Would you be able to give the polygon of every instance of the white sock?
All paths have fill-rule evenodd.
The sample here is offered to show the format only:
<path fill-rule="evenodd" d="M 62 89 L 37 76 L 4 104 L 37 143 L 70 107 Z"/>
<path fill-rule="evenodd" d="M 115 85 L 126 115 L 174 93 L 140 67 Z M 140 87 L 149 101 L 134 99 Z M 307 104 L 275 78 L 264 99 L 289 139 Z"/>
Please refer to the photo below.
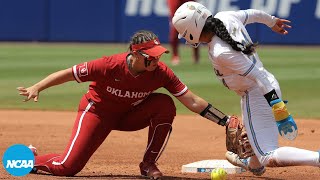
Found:
<path fill-rule="evenodd" d="M 313 166 L 320 167 L 319 152 L 312 151 L 308 150 L 291 147 L 280 147 L 274 151 L 269 158 L 267 167 L 268 166 Z"/>

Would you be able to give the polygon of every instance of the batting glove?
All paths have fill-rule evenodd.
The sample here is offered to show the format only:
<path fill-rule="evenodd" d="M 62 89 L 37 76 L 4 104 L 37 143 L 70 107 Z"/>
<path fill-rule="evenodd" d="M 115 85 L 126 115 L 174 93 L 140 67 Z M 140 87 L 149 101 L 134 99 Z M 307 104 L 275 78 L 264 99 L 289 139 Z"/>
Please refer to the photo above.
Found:
<path fill-rule="evenodd" d="M 293 118 L 289 113 L 285 104 L 281 99 L 277 99 L 272 101 L 271 100 L 270 104 L 272 108 L 273 113 L 277 124 L 278 130 L 280 135 L 286 139 L 290 140 L 294 140 L 296 137 L 298 133 L 297 125 L 296 124 Z"/>

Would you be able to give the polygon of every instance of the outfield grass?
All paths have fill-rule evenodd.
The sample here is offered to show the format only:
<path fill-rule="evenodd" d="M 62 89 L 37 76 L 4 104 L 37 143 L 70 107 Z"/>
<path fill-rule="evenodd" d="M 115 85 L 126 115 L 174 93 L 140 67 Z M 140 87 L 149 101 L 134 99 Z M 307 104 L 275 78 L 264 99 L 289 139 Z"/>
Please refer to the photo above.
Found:
<path fill-rule="evenodd" d="M 19 96 L 15 88 L 19 86 L 30 86 L 51 73 L 61 69 L 68 68 L 75 64 L 97 58 L 106 55 L 122 52 L 127 50 L 127 45 L 117 44 L 73 44 L 67 43 L 63 44 L 57 43 L 0 43 L 0 75 L 1 79 L 0 88 L 0 109 L 30 109 L 53 110 L 76 110 L 80 97 L 87 91 L 88 83 L 79 84 L 75 82 L 66 83 L 66 84 L 51 88 L 42 92 L 38 103 L 22 103 L 23 97 Z M 320 118 L 320 113 L 318 105 L 320 104 L 320 62 L 317 57 L 320 57 L 320 47 L 266 47 L 261 46 L 258 50 L 260 56 L 266 68 L 275 75 L 280 83 L 284 99 L 288 99 L 289 103 L 288 107 L 290 111 L 295 117 L 316 118 Z M 240 114 L 240 98 L 234 93 L 229 91 L 220 84 L 212 71 L 212 67 L 207 57 L 206 47 L 201 47 L 201 59 L 200 64 L 194 65 L 191 58 L 191 49 L 181 45 L 180 50 L 182 57 L 181 65 L 172 68 L 184 83 L 195 93 L 206 99 L 215 105 L 224 112 L 232 114 Z M 192 114 L 181 103 L 175 100 L 179 114 Z M 169 62 L 170 55 L 164 55 L 162 60 L 171 66 Z M 160 89 L 159 91 L 167 93 L 166 90 Z"/>

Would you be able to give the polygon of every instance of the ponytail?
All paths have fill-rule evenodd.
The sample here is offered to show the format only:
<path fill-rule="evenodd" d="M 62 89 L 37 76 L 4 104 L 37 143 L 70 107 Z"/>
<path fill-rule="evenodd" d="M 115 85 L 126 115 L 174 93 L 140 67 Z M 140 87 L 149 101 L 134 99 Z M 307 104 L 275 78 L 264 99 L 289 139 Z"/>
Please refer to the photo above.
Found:
<path fill-rule="evenodd" d="M 217 18 L 215 18 L 212 16 L 211 16 L 207 18 L 207 19 L 203 29 L 202 32 L 212 32 L 215 34 L 224 41 L 228 43 L 234 50 L 243 52 L 245 54 L 250 54 L 254 52 L 257 45 L 257 43 L 251 43 L 246 45 L 237 41 L 233 40 L 222 21 Z"/>

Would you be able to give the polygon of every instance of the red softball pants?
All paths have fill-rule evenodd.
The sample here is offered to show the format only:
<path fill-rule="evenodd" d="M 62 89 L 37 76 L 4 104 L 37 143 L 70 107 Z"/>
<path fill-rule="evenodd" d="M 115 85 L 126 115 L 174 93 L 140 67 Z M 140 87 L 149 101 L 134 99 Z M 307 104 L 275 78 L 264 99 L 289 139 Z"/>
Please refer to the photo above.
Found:
<path fill-rule="evenodd" d="M 149 126 L 148 143 L 146 151 L 144 156 L 143 161 L 154 162 L 159 158 L 161 149 L 172 126 L 173 119 L 176 114 L 176 109 L 173 101 L 171 97 L 167 95 L 159 93 L 153 93 L 141 103 L 128 112 L 123 113 L 105 112 L 108 110 L 101 111 L 102 109 L 92 102 L 83 97 L 80 102 L 77 115 L 69 142 L 67 146 L 62 154 L 49 154 L 35 157 L 35 166 L 37 169 L 45 171 L 58 176 L 72 176 L 81 171 L 92 155 L 103 142 L 112 130 L 127 131 L 136 131 Z"/>
<path fill-rule="evenodd" d="M 177 30 L 173 27 L 172 22 L 171 22 L 175 12 L 180 6 L 186 2 L 190 1 L 192 0 L 167 0 L 167 3 L 169 11 L 169 42 L 172 48 L 173 54 L 171 55 L 175 56 L 179 56 L 178 47 L 179 43 L 178 34 Z M 193 50 L 193 57 L 195 61 L 199 61 L 199 52 L 198 48 L 192 48 Z"/>

